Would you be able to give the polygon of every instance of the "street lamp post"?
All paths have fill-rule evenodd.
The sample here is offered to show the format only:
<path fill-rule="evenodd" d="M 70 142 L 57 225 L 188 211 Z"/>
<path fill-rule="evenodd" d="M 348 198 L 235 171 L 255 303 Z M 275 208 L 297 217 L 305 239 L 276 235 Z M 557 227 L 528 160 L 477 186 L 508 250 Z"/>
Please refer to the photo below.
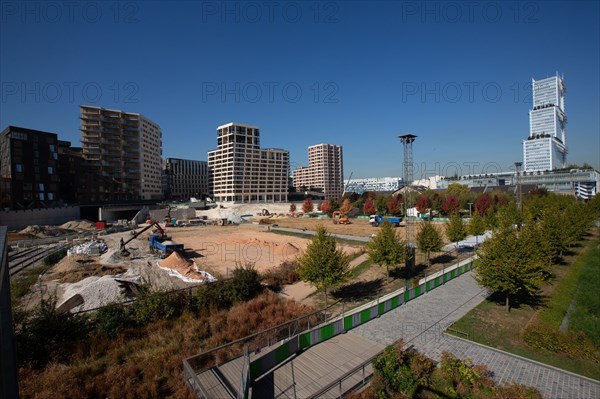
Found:
<path fill-rule="evenodd" d="M 472 205 L 473 205 L 470 201 L 468 204 L 469 208 L 469 213 L 471 219 L 472 217 Z"/>

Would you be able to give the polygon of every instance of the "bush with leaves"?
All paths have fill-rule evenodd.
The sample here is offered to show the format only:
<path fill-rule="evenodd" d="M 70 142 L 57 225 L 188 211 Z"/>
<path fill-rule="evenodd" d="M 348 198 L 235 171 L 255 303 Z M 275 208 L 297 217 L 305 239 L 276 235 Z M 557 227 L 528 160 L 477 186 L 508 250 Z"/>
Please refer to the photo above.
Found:
<path fill-rule="evenodd" d="M 260 275 L 255 269 L 253 265 L 249 264 L 244 267 L 237 265 L 233 272 L 233 276 L 229 283 L 231 287 L 232 300 L 235 302 L 244 302 L 257 296 L 263 289 L 260 279 Z"/>
<path fill-rule="evenodd" d="M 99 332 L 108 336 L 113 337 L 120 331 L 134 324 L 134 321 L 131 315 L 130 309 L 121 304 L 112 304 L 98 310 L 95 315 L 95 322 L 96 328 Z"/>
<path fill-rule="evenodd" d="M 184 292 L 173 293 L 158 291 L 153 292 L 147 291 L 142 291 L 141 295 L 138 296 L 135 302 L 131 305 L 132 319 L 139 325 L 145 325 L 153 321 L 168 319 L 179 317 L 187 305 L 187 298 Z"/>
<path fill-rule="evenodd" d="M 272 268 L 266 271 L 261 279 L 268 285 L 274 287 L 280 287 L 283 285 L 292 284 L 300 280 L 297 269 L 298 267 L 298 261 L 294 259 L 283 261 L 280 265 L 275 268 Z"/>
<path fill-rule="evenodd" d="M 445 232 L 448 239 L 452 242 L 456 243 L 460 241 L 465 239 L 467 235 L 467 229 L 463 222 L 463 220 L 461 216 L 457 214 L 453 214 L 450 219 L 448 223 L 446 223 L 446 228 Z"/>
<path fill-rule="evenodd" d="M 17 345 L 18 363 L 22 366 L 29 365 L 35 368 L 42 367 L 50 362 L 59 362 L 68 359 L 71 351 L 71 346 L 86 338 L 91 330 L 91 324 L 87 316 L 68 313 L 59 313 L 56 309 L 56 298 L 52 297 L 48 299 L 42 299 L 39 305 L 33 311 L 24 313 L 17 317 L 14 326 Z"/>
<path fill-rule="evenodd" d="M 398 343 L 387 347 L 382 354 L 376 357 L 373 362 L 373 366 L 375 375 L 375 379 L 372 385 L 376 398 L 404 397 L 413 398 L 421 387 L 428 387 L 431 375 L 435 367 L 434 363 L 429 359 L 423 355 L 413 350 L 404 350 L 402 340 Z"/>

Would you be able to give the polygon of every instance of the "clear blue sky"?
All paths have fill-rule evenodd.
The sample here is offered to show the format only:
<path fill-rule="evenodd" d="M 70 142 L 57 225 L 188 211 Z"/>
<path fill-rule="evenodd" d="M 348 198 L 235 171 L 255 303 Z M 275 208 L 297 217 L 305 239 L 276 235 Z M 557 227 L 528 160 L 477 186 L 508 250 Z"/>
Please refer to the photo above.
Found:
<path fill-rule="evenodd" d="M 232 121 L 260 126 L 263 147 L 285 148 L 291 152 L 292 167 L 307 163 L 307 146 L 324 142 L 344 145 L 345 177 L 401 176 L 402 150 L 398 134 L 415 133 L 414 157 L 419 175 L 424 164 L 428 174 L 453 173 L 452 164 L 460 165 L 462 173 L 482 170 L 509 169 L 515 161 L 522 160 L 522 141 L 529 133 L 528 111 L 531 107 L 530 78 L 542 79 L 560 71 L 568 87 L 566 96 L 568 161 L 600 167 L 600 82 L 599 3 L 595 1 L 567 2 L 366 2 L 226 2 L 93 2 L 30 2 L 2 1 L 0 52 L 1 107 L 0 128 L 13 125 L 59 133 L 59 137 L 79 146 L 79 104 L 89 104 L 141 113 L 163 127 L 163 156 L 207 160 L 207 151 L 216 148 L 216 126 Z"/>

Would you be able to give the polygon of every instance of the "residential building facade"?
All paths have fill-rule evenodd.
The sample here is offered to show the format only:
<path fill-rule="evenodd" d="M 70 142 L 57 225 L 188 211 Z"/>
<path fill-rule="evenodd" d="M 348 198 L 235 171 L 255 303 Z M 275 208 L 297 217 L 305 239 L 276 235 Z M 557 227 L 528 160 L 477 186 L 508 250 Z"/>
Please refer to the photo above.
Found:
<path fill-rule="evenodd" d="M 217 149 L 208 152 L 209 181 L 211 193 L 216 201 L 251 202 L 286 202 L 288 191 L 289 163 L 289 152 L 281 149 L 260 149 L 260 129 L 255 126 L 246 125 L 233 122 L 217 127 Z"/>
<path fill-rule="evenodd" d="M 58 169 L 58 134 L 12 126 L 8 126 L 0 135 L 0 207 L 4 209 L 24 209 L 53 206 L 60 203 L 60 194 Z"/>
<path fill-rule="evenodd" d="M 80 106 L 83 156 L 96 167 L 101 178 L 98 189 L 103 194 L 99 201 L 120 200 L 158 200 L 163 198 L 162 175 L 162 132 L 160 126 L 140 114 L 102 108 L 94 106 Z"/>
<path fill-rule="evenodd" d="M 297 191 L 305 191 L 318 190 L 322 192 L 326 198 L 338 199 L 344 194 L 343 161 L 343 151 L 342 146 L 330 144 L 319 144 L 308 147 L 308 167 L 302 167 L 293 171 L 293 184 Z"/>
<path fill-rule="evenodd" d="M 189 199 L 193 197 L 200 199 L 209 195 L 209 185 L 208 162 L 204 161 L 173 158 L 167 158 L 163 160 L 164 186 L 164 194 L 167 199 Z"/>
<path fill-rule="evenodd" d="M 566 87 L 562 78 L 558 75 L 538 81 L 532 80 L 533 94 L 533 108 L 529 111 L 530 121 L 530 135 L 523 143 L 524 171 L 547 171 L 565 168 L 567 151 L 566 140 L 566 128 L 567 118 L 565 112 L 565 99 Z"/>

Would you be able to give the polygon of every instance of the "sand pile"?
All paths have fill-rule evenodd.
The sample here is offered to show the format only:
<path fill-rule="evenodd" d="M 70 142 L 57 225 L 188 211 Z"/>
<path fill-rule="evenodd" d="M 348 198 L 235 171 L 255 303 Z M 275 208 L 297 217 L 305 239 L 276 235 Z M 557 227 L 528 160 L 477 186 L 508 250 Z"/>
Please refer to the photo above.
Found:
<path fill-rule="evenodd" d="M 96 229 L 96 227 L 94 223 L 90 221 L 86 220 L 73 220 L 75 221 L 70 221 L 63 224 L 59 226 L 60 228 L 72 230 L 83 231 L 92 231 Z"/>
<path fill-rule="evenodd" d="M 74 295 L 79 294 L 83 297 L 84 303 L 72 309 L 73 312 L 98 308 L 113 303 L 122 302 L 128 299 L 125 294 L 125 290 L 120 285 L 112 276 L 102 276 L 104 277 L 91 276 L 79 282 L 71 284 L 63 284 L 62 287 L 64 289 L 63 298 L 63 303 Z"/>
<path fill-rule="evenodd" d="M 95 260 L 86 256 L 77 255 L 70 257 L 66 257 L 57 264 L 51 271 L 50 279 L 57 280 L 63 283 L 72 283 L 79 282 L 84 279 L 93 276 L 97 277 L 102 276 L 119 274 L 125 272 L 125 269 L 119 266 L 113 266 L 103 265 L 95 262 Z"/>
<path fill-rule="evenodd" d="M 169 272 L 169 275 L 177 277 L 187 282 L 195 283 L 215 280 L 213 276 L 203 271 L 200 271 L 193 261 L 186 258 L 178 252 L 173 252 L 170 256 L 163 260 L 158 262 L 157 263 L 160 268 Z"/>
<path fill-rule="evenodd" d="M 73 234 L 77 231 L 54 226 L 42 225 L 31 225 L 18 232 L 20 234 L 38 237 L 52 237 Z"/>

